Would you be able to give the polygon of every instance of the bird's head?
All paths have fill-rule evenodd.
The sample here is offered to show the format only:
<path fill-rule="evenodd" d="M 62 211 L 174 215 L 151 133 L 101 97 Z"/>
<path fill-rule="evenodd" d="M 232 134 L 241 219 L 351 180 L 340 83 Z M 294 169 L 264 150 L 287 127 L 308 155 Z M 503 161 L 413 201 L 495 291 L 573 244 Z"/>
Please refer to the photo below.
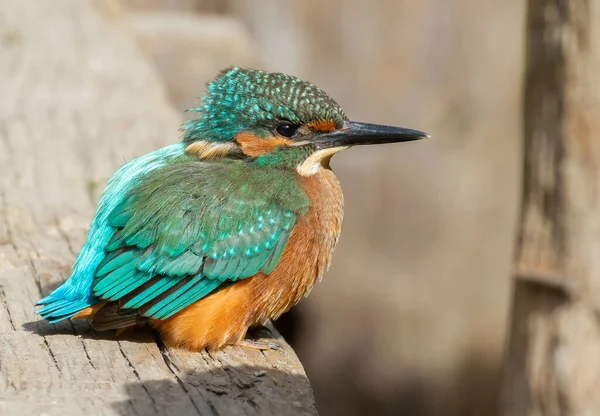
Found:
<path fill-rule="evenodd" d="M 426 133 L 408 129 L 349 121 L 342 108 L 322 90 L 309 83 L 288 75 L 232 67 L 223 71 L 208 85 L 202 106 L 189 110 L 200 113 L 197 119 L 187 121 L 182 128 L 188 152 L 194 153 L 203 159 L 224 158 L 240 158 L 259 165 L 295 169 L 301 174 L 310 175 L 327 166 L 332 155 L 341 150 L 358 145 L 391 143 L 416 140 L 427 137 Z"/>

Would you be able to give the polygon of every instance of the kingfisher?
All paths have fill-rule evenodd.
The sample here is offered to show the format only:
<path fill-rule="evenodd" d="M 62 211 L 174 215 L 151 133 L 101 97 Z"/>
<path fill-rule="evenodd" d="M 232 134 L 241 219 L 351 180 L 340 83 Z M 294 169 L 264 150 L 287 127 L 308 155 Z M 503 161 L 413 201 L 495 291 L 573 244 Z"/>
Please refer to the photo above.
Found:
<path fill-rule="evenodd" d="M 409 129 L 350 121 L 337 103 L 315 85 L 285 74 L 231 67 L 222 71 L 209 84 L 199 107 L 190 109 L 199 116 L 182 124 L 180 141 L 125 163 L 109 180 L 100 200 L 85 243 L 74 263 L 71 276 L 50 294 L 37 302 L 39 314 L 51 323 L 67 319 L 89 319 L 96 330 L 123 330 L 141 325 L 149 325 L 156 329 L 165 344 L 195 351 L 220 349 L 228 345 L 240 345 L 262 349 L 272 348 L 272 344 L 246 339 L 247 330 L 280 316 L 307 295 L 329 266 L 332 252 L 340 235 L 343 213 L 343 197 L 340 185 L 330 166 L 330 160 L 337 152 L 354 146 L 412 141 L 428 137 L 426 133 Z"/>

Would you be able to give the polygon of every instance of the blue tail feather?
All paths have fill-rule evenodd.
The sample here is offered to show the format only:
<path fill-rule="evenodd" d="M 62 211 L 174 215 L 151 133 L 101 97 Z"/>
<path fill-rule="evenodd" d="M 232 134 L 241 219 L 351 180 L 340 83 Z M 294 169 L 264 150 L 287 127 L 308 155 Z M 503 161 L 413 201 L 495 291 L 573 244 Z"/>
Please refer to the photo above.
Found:
<path fill-rule="evenodd" d="M 76 300 L 63 300 L 51 301 L 35 312 L 39 314 L 45 319 L 52 323 L 71 318 L 72 317 L 81 310 L 98 302 L 97 298 L 94 300 L 90 299 Z"/>

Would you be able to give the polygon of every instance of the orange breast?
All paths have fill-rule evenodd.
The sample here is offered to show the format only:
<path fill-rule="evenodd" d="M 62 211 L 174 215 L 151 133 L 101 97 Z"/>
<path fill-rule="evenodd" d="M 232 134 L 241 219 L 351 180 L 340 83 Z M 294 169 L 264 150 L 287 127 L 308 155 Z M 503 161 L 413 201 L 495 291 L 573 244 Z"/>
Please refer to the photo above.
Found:
<path fill-rule="evenodd" d="M 193 350 L 210 349 L 218 349 L 229 344 L 234 344 L 242 340 L 249 326 L 276 318 L 296 304 L 303 296 L 307 295 L 329 266 L 332 251 L 337 243 L 341 227 L 343 212 L 343 198 L 339 182 L 331 170 L 324 169 L 309 177 L 299 177 L 300 182 L 306 191 L 311 203 L 308 213 L 300 218 L 290 237 L 280 262 L 270 276 L 260 273 L 232 285 L 197 302 L 165 321 L 154 321 L 153 325 L 158 328 L 166 344 L 185 347 Z"/>

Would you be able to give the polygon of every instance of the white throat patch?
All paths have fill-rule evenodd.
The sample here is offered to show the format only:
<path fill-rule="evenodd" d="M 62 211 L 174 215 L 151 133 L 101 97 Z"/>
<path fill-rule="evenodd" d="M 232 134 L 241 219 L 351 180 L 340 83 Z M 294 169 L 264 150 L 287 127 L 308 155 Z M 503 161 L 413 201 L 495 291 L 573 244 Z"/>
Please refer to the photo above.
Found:
<path fill-rule="evenodd" d="M 300 165 L 296 169 L 299 174 L 303 176 L 310 176 L 315 174 L 320 171 L 324 167 L 328 167 L 330 158 L 336 153 L 349 147 L 345 146 L 341 146 L 339 147 L 335 147 L 323 149 L 317 151 L 313 153 Z"/>

